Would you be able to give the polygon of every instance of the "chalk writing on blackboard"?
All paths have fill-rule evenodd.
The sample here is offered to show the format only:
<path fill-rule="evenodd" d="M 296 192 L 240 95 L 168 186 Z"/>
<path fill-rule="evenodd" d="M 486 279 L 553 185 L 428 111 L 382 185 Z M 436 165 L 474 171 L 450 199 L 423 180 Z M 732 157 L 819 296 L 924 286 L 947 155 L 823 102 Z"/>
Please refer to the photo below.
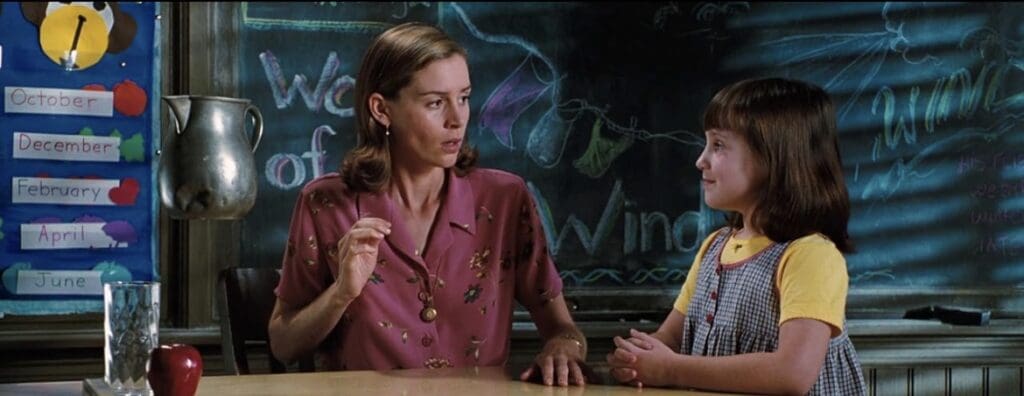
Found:
<path fill-rule="evenodd" d="M 1003 3 L 754 3 L 750 2 L 606 4 L 563 3 L 438 3 L 398 2 L 373 7 L 359 3 L 317 3 L 306 6 L 249 2 L 243 9 L 241 91 L 262 108 L 275 108 L 268 121 L 273 150 L 256 154 L 264 169 L 257 211 L 245 221 L 245 260 L 271 266 L 279 263 L 290 210 L 297 189 L 313 178 L 334 170 L 353 140 L 351 91 L 361 54 L 374 35 L 390 25 L 413 20 L 439 25 L 467 47 L 474 90 L 468 140 L 481 151 L 481 164 L 522 175 L 539 207 L 548 242 L 567 286 L 678 286 L 703 238 L 721 223 L 721 216 L 701 203 L 698 171 L 692 166 L 702 146 L 701 112 L 715 90 L 738 79 L 774 75 L 808 80 L 826 88 L 836 103 L 846 179 L 854 208 L 849 231 L 860 250 L 846 258 L 854 288 L 915 287 L 934 288 L 1024 284 L 1024 273 L 1016 257 L 1024 252 L 1024 161 L 1016 155 L 1024 141 L 1015 135 L 1024 106 L 1024 79 L 1016 14 Z"/>

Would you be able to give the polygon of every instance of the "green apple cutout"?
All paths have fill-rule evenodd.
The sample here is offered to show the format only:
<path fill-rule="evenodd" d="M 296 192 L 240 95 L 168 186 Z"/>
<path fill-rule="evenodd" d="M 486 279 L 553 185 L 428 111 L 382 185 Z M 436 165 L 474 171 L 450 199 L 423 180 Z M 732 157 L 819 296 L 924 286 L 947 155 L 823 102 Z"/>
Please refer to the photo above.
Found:
<path fill-rule="evenodd" d="M 127 282 L 132 280 L 132 276 L 129 270 L 113 261 L 104 261 L 96 265 L 92 270 L 101 272 L 101 284 L 110 282 L 123 281 Z"/>

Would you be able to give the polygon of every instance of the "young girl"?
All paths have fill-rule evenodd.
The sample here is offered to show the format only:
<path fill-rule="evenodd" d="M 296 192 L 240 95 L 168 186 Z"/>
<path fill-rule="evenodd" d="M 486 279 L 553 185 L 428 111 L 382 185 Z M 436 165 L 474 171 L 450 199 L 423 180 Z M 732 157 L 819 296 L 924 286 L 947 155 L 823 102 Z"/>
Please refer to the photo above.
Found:
<path fill-rule="evenodd" d="M 841 167 L 833 103 L 821 88 L 800 81 L 774 78 L 740 81 L 717 92 L 704 115 L 706 146 L 695 164 L 702 174 L 704 198 L 708 206 L 729 212 L 728 225 L 709 236 L 701 246 L 671 313 L 653 335 L 632 330 L 630 339 L 615 337 L 616 350 L 607 356 L 613 377 L 624 383 L 750 393 L 849 395 L 865 394 L 865 384 L 856 353 L 846 331 L 844 314 L 848 280 L 844 256 L 853 249 L 847 233 L 850 205 Z"/>

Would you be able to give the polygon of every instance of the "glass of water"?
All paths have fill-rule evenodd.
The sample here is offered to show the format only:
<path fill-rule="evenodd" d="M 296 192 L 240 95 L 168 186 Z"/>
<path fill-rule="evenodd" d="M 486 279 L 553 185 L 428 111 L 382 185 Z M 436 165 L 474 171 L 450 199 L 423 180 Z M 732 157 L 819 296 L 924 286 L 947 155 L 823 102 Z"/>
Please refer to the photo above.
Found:
<path fill-rule="evenodd" d="M 104 333 L 105 381 L 117 395 L 147 395 L 151 393 L 147 380 L 151 351 L 158 346 L 160 284 L 156 282 L 131 281 L 104 283 Z"/>

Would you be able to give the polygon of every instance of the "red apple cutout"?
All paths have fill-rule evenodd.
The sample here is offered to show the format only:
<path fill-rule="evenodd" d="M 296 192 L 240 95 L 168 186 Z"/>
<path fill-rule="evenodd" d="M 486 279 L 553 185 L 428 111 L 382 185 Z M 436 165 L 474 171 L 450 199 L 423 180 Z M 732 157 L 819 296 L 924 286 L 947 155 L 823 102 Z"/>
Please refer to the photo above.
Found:
<path fill-rule="evenodd" d="M 122 180 L 119 186 L 111 189 L 108 193 L 108 196 L 113 203 L 120 206 L 129 206 L 134 204 L 139 190 L 139 184 L 134 178 L 127 178 Z"/>
<path fill-rule="evenodd" d="M 147 96 L 146 91 L 132 81 L 127 79 L 114 85 L 113 90 L 113 105 L 116 110 L 124 115 L 133 117 L 141 115 L 144 111 L 147 103 Z"/>
<path fill-rule="evenodd" d="M 150 367 L 147 378 L 155 396 L 193 396 L 197 389 L 202 372 L 203 365 L 200 353 L 194 347 L 184 344 L 173 344 L 169 345 L 162 345 L 154 349 L 151 353 Z"/>

